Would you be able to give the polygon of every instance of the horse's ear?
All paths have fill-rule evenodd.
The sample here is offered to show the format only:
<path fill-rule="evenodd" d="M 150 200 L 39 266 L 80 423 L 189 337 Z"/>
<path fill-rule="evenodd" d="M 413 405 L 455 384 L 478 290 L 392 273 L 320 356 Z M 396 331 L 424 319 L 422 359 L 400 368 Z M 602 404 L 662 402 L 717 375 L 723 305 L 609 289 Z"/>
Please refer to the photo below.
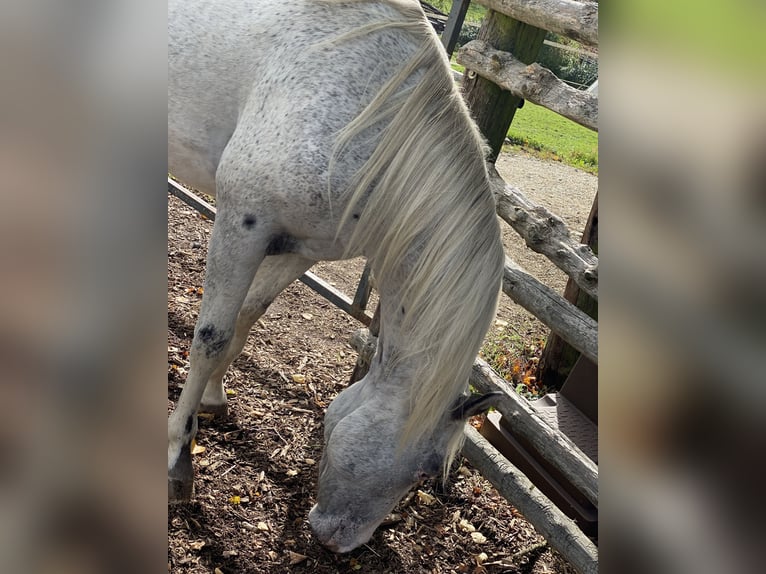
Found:
<path fill-rule="evenodd" d="M 451 410 L 451 418 L 454 420 L 465 420 L 486 410 L 495 403 L 498 398 L 504 394 L 499 391 L 493 391 L 488 393 L 480 395 L 474 394 L 466 396 L 462 396 L 457 399 Z"/>

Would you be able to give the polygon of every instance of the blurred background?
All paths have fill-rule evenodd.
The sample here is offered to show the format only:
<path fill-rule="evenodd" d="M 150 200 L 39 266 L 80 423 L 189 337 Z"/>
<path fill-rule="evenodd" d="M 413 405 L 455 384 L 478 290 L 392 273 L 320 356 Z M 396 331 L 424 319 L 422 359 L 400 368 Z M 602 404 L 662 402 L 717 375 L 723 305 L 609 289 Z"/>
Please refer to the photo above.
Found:
<path fill-rule="evenodd" d="M 0 212 L 0 406 L 0 570 L 7 572 L 145 572 L 165 569 L 166 495 L 165 481 L 166 365 L 166 5 L 147 1 L 31 1 L 3 3 L 0 23 L 0 165 L 2 197 Z"/>
<path fill-rule="evenodd" d="M 0 186 L 3 202 L 0 214 L 0 561 L 7 572 L 141 572 L 166 568 L 165 426 L 166 422 L 166 5 L 146 1 L 32 1 L 4 3 L 0 27 Z M 766 284 L 766 145 L 764 4 L 747 0 L 637 1 L 603 6 L 599 60 L 602 127 L 599 134 L 601 193 L 600 427 L 601 455 L 600 551 L 603 572 L 762 572 L 766 386 Z"/>
<path fill-rule="evenodd" d="M 763 524 L 766 385 L 766 170 L 766 110 L 764 106 L 766 60 L 761 29 L 766 20 L 763 2 L 643 1 L 601 6 L 600 85 L 602 130 L 600 136 L 601 279 L 603 288 L 600 331 L 601 491 L 601 569 L 606 572 L 753 572 L 763 570 L 762 543 L 766 538 Z"/>

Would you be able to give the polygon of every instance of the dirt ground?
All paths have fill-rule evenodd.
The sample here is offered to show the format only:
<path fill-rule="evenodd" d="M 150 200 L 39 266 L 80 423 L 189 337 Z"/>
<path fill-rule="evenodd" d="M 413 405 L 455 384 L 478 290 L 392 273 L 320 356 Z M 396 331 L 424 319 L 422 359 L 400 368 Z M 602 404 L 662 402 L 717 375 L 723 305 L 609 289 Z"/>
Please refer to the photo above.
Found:
<path fill-rule="evenodd" d="M 323 411 L 336 394 L 347 386 L 356 357 L 348 343 L 349 335 L 361 325 L 297 281 L 282 293 L 255 326 L 244 352 L 226 375 L 231 417 L 223 423 L 201 419 L 195 458 L 196 496 L 192 503 L 168 507 L 168 570 L 173 573 L 382 572 L 401 573 L 483 572 L 566 573 L 573 572 L 510 504 L 464 460 L 458 458 L 446 487 L 434 481 L 423 484 L 404 499 L 368 543 L 350 553 L 338 555 L 324 549 L 311 535 L 306 516 L 314 501 L 318 464 L 321 457 Z M 213 224 L 173 197 L 169 199 L 168 242 L 168 407 L 170 411 L 181 390 L 188 370 L 188 353 L 200 300 L 207 241 Z M 567 166 L 516 153 L 502 155 L 497 165 L 502 175 L 532 198 L 562 216 L 578 236 L 585 224 L 597 186 L 597 178 Z M 506 251 L 556 291 L 564 290 L 565 276 L 544 258 L 530 252 L 504 223 Z M 494 331 L 510 328 L 524 338 L 545 337 L 546 329 L 522 309 L 504 297 Z M 351 295 L 363 262 L 318 264 L 312 271 Z"/>

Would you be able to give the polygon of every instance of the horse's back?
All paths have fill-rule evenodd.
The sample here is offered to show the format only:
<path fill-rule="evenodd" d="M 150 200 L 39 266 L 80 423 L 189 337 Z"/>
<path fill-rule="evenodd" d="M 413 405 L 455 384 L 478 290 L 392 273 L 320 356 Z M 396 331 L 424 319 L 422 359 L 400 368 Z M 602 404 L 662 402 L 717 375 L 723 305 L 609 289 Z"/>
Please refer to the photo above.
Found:
<path fill-rule="evenodd" d="M 215 191 L 215 177 L 222 159 L 233 169 L 252 171 L 256 175 L 237 174 L 236 179 L 261 177 L 252 186 L 263 185 L 263 174 L 281 174 L 279 180 L 265 176 L 270 193 L 284 196 L 313 183 L 313 192 L 291 198 L 297 201 L 317 203 L 317 189 L 327 190 L 327 174 L 335 135 L 357 115 L 414 49 L 414 41 L 394 32 L 384 30 L 369 38 L 356 38 L 323 48 L 323 43 L 392 12 L 388 6 L 362 2 L 353 6 L 309 0 L 286 1 L 280 0 L 171 0 L 169 6 L 169 92 L 168 99 L 169 161 L 171 174 L 212 195 Z M 369 151 L 363 147 L 347 157 L 352 164 L 338 167 L 342 178 L 333 182 L 333 187 L 343 187 L 342 175 L 360 167 Z"/>

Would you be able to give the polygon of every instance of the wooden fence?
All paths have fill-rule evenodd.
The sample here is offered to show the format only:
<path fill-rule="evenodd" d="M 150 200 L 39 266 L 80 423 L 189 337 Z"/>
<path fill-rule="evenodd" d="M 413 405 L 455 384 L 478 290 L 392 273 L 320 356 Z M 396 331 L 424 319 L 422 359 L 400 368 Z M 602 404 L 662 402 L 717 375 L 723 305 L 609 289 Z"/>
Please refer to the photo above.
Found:
<path fill-rule="evenodd" d="M 598 99 L 595 93 L 575 90 L 534 61 L 548 30 L 592 47 L 598 47 L 598 3 L 570 0 L 475 0 L 489 9 L 477 39 L 461 47 L 456 60 L 467 68 L 462 90 L 470 107 L 483 102 L 498 109 L 472 110 L 495 152 L 499 151 L 519 99 L 524 99 L 547 108 L 592 130 L 598 131 Z M 473 429 L 468 429 L 464 454 L 495 486 L 579 572 L 597 572 L 598 558 L 596 547 L 567 516 L 538 491 L 530 488 L 527 478 Z M 521 191 L 504 182 L 491 165 L 491 179 L 499 216 L 517 232 L 531 249 L 544 255 L 569 276 L 583 292 L 598 301 L 598 260 L 590 248 L 574 239 L 560 218 L 525 198 Z M 497 408 L 514 432 L 523 437 L 597 508 L 598 502 L 598 470 L 596 464 L 563 434 L 551 428 L 527 401 L 519 396 L 482 361 L 477 359 L 470 382 L 480 391 L 501 390 L 504 394 Z M 569 344 L 594 363 L 598 361 L 597 322 L 508 259 L 505 268 L 503 291 L 533 314 Z M 503 105 L 513 107 L 509 120 Z M 446 31 L 456 29 L 448 22 Z M 461 12 L 453 6 L 452 14 Z"/>
<path fill-rule="evenodd" d="M 463 94 L 496 156 L 501 147 L 519 100 L 524 99 L 547 108 L 594 131 L 598 131 L 598 99 L 595 93 L 575 90 L 534 61 L 548 30 L 593 47 L 598 46 L 598 3 L 570 0 L 475 0 L 490 9 L 479 33 L 479 39 L 462 46 L 456 60 L 466 68 L 463 84 Z M 525 475 L 501 454 L 478 432 L 467 425 L 464 454 L 483 474 L 580 573 L 596 573 L 598 568 L 597 548 L 574 522 L 534 486 Z M 522 237 L 529 248 L 545 256 L 569 276 L 579 289 L 598 301 L 598 260 L 591 248 L 574 239 L 561 218 L 526 198 L 521 191 L 504 182 L 491 163 L 489 169 L 498 215 Z M 479 392 L 502 391 L 496 407 L 515 434 L 522 437 L 597 508 L 598 502 L 598 470 L 596 464 L 566 436 L 549 425 L 528 401 L 521 397 L 481 359 L 477 359 L 469 382 Z M 594 363 L 598 363 L 597 322 L 521 268 L 509 258 L 505 260 L 503 292 L 534 315 L 565 341 Z M 468 0 L 455 0 L 442 38 L 450 53 L 468 7 Z M 375 348 L 375 339 L 364 329 L 351 340 L 363 363 L 368 362 Z"/>

